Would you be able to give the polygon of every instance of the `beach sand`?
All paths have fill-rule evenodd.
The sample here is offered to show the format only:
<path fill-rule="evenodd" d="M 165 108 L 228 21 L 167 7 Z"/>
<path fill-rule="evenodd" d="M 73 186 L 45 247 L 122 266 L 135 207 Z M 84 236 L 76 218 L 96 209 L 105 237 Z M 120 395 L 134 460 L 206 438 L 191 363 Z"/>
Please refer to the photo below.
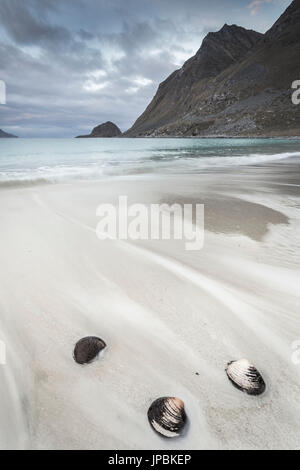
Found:
<path fill-rule="evenodd" d="M 300 365 L 292 363 L 293 342 L 300 339 L 300 160 L 296 158 L 258 165 L 221 169 L 190 176 L 140 176 L 96 181 L 0 189 L 1 246 L 0 251 L 0 339 L 6 343 L 8 363 L 0 366 L 0 448 L 53 449 L 288 449 L 300 447 Z M 117 203 L 118 195 L 127 195 L 129 202 L 150 203 L 205 203 L 205 244 L 201 251 L 185 251 L 183 241 L 139 241 L 99 240 L 95 232 L 98 221 L 96 210 L 100 203 Z M 161 396 L 178 396 L 184 401 L 189 420 L 186 432 L 181 438 L 165 440 L 153 432 L 147 420 L 147 411 L 152 401 Z M 224 370 L 228 361 L 247 357 L 261 371 L 268 389 L 261 397 L 251 397 L 235 389 L 228 380 Z M 76 340 L 87 335 L 101 336 L 108 346 L 98 361 L 86 366 L 78 366 L 71 357 Z"/>

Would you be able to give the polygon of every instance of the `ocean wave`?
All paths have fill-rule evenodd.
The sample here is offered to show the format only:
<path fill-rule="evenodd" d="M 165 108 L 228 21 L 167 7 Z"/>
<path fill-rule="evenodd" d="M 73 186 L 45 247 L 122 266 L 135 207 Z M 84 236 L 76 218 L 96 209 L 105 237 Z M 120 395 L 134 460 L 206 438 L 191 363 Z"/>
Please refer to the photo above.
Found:
<path fill-rule="evenodd" d="M 23 169 L 0 171 L 0 187 L 28 186 L 32 185 L 60 183 L 77 180 L 83 180 L 98 179 L 110 177 L 131 176 L 150 174 L 176 174 L 180 173 L 185 174 L 214 170 L 228 167 L 260 164 L 295 157 L 300 157 L 300 151 L 294 152 L 285 152 L 274 154 L 270 154 L 254 153 L 246 155 L 228 155 L 222 156 L 198 155 L 196 154 L 187 156 L 186 152 L 182 153 L 174 153 L 173 157 L 161 158 L 155 158 L 155 155 L 145 158 L 115 160 L 104 160 L 100 163 L 90 162 L 76 166 L 65 165 L 41 166 L 35 169 Z"/>
<path fill-rule="evenodd" d="M 53 184 L 61 182 L 66 182 L 70 180 L 96 178 L 100 178 L 103 174 L 103 169 L 100 167 L 96 167 L 92 165 L 84 167 L 83 166 L 73 167 L 61 165 L 50 167 L 48 166 L 40 167 L 36 169 L 0 172 L 0 187 L 9 187 L 17 185 L 20 186 L 28 186 L 38 184 Z"/>
<path fill-rule="evenodd" d="M 300 157 L 300 151 L 295 152 L 287 152 L 275 154 L 261 154 L 257 153 L 253 154 L 236 156 L 221 156 L 204 157 L 201 161 L 200 166 L 213 167 L 218 166 L 222 167 L 227 166 L 231 166 L 250 165 L 263 163 L 270 162 L 293 157 Z"/>

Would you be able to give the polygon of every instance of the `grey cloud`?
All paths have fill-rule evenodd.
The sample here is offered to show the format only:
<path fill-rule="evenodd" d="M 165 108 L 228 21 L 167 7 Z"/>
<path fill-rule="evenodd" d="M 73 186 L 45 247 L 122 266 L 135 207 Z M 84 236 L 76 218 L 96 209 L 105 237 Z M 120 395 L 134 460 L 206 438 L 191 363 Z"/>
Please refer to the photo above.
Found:
<path fill-rule="evenodd" d="M 79 37 L 83 40 L 86 41 L 88 41 L 94 39 L 95 36 L 91 33 L 81 28 L 78 32 Z"/>
<path fill-rule="evenodd" d="M 50 43 L 63 42 L 68 42 L 71 40 L 71 36 L 68 30 L 61 26 L 53 26 L 37 19 L 31 12 L 29 8 L 25 6 L 25 2 L 18 0 L 3 0 L 0 4 L 0 19 L 2 26 L 10 37 L 17 43 L 22 44 L 32 44 L 37 45 L 46 42 Z"/>
<path fill-rule="evenodd" d="M 185 0 L 107 0 L 0 0 L 0 79 L 6 80 L 8 95 L 7 106 L 0 108 L 0 127 L 13 131 L 21 136 L 72 136 L 83 133 L 105 120 L 114 121 L 125 131 L 144 109 L 154 94 L 159 83 L 196 51 L 207 31 L 218 29 L 225 22 L 243 23 L 255 29 L 246 6 L 250 0 L 227 0 L 236 7 L 230 11 L 223 0 Z M 260 17 L 259 21 L 270 27 L 267 17 Z"/>

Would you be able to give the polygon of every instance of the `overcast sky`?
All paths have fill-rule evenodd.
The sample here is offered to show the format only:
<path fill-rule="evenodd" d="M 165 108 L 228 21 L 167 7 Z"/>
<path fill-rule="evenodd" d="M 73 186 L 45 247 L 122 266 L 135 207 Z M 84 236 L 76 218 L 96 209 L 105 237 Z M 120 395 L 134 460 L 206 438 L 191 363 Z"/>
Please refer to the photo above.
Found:
<path fill-rule="evenodd" d="M 108 120 L 115 122 L 123 131 L 129 128 L 146 107 L 156 91 L 158 84 L 196 52 L 208 31 L 217 31 L 225 23 L 238 25 L 264 32 L 268 30 L 292 0 L 0 0 L 0 79 L 7 83 L 7 105 L 0 105 L 0 128 L 23 137 L 69 137 L 88 132 L 96 125 Z"/>

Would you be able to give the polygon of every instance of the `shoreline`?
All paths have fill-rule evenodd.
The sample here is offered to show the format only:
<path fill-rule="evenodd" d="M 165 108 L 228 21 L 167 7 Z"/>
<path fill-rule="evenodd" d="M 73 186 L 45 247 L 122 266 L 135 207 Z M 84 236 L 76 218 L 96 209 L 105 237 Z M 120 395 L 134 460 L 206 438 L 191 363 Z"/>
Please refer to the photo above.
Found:
<path fill-rule="evenodd" d="M 267 139 L 274 140 L 278 139 L 291 140 L 300 140 L 300 135 L 292 136 L 278 135 L 274 136 L 266 135 L 247 135 L 243 136 L 237 135 L 239 136 L 223 135 L 210 135 L 188 136 L 175 135 L 173 136 L 148 136 L 121 136 L 116 138 L 121 138 L 144 139 L 148 138 L 159 139 L 163 139 L 167 138 L 174 139 Z"/>
<path fill-rule="evenodd" d="M 175 135 L 165 136 L 130 136 L 123 135 L 116 137 L 101 137 L 87 136 L 82 139 L 120 139 L 124 138 L 129 139 L 176 139 L 227 139 L 231 140 L 238 139 L 247 139 L 251 140 L 255 139 L 260 140 L 258 139 L 282 140 L 280 139 L 289 140 L 300 140 L 300 135 L 291 136 L 287 135 L 277 135 L 273 136 L 267 135 L 247 135 L 243 136 L 239 135 L 238 136 L 224 135 L 210 135 L 188 136 Z M 23 139 L 78 139 L 78 135 L 77 137 L 70 136 L 72 137 L 18 137 L 20 136 L 14 138 Z M 0 138 L 8 140 L 12 138 Z"/>

